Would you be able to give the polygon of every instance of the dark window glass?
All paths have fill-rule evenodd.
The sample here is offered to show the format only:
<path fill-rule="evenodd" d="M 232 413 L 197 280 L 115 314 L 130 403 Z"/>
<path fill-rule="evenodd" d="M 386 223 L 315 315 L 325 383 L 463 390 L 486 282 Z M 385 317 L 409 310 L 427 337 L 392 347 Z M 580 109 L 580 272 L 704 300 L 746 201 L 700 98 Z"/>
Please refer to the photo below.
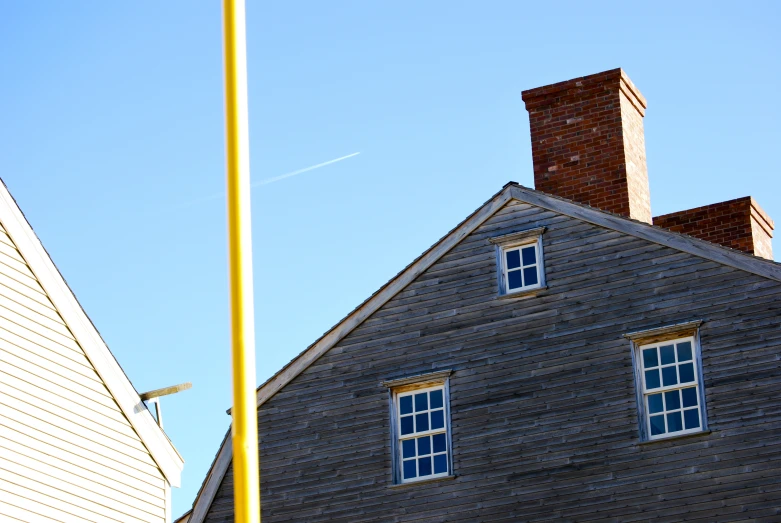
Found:
<path fill-rule="evenodd" d="M 666 414 L 667 420 L 668 432 L 674 432 L 682 430 L 682 426 L 681 413 L 680 411 L 676 412 Z"/>
<path fill-rule="evenodd" d="M 405 461 L 403 463 L 403 475 L 404 479 L 416 478 L 416 459 Z"/>
<path fill-rule="evenodd" d="M 654 369 L 649 371 L 645 371 L 645 375 L 646 387 L 648 389 L 652 389 L 660 387 L 660 382 L 659 371 L 658 369 Z"/>
<path fill-rule="evenodd" d="M 645 368 L 649 368 L 658 366 L 658 362 L 657 349 L 655 348 L 651 348 L 649 349 L 645 349 L 641 352 L 643 352 L 643 363 Z"/>
<path fill-rule="evenodd" d="M 537 272 L 536 267 L 531 267 L 523 269 L 525 286 L 535 285 L 538 283 Z"/>
<path fill-rule="evenodd" d="M 438 452 L 445 452 L 447 447 L 446 442 L 446 434 L 437 434 L 433 436 L 433 452 L 437 453 Z"/>
<path fill-rule="evenodd" d="M 694 368 L 692 363 L 687 363 L 679 366 L 680 379 L 681 383 L 694 382 Z"/>
<path fill-rule="evenodd" d="M 678 362 L 688 361 L 692 359 L 692 347 L 690 342 L 685 342 L 677 344 Z"/>
<path fill-rule="evenodd" d="M 674 410 L 680 408 L 680 398 L 678 389 L 673 391 L 665 392 L 664 395 L 665 396 L 666 410 Z"/>
<path fill-rule="evenodd" d="M 664 434 L 665 430 L 664 419 L 664 415 L 660 415 L 656 416 L 651 416 L 650 419 L 651 431 L 651 435 L 655 435 Z"/>
<path fill-rule="evenodd" d="M 424 431 L 429 430 L 429 424 L 428 413 L 424 413 L 415 415 L 416 421 L 415 419 L 416 427 L 416 432 L 420 432 Z"/>
<path fill-rule="evenodd" d="M 700 426 L 699 415 L 699 409 L 690 409 L 684 411 L 685 428 L 688 429 L 698 428 Z"/>
<path fill-rule="evenodd" d="M 418 466 L 419 476 L 426 476 L 432 474 L 432 467 L 431 456 L 423 458 L 418 459 Z"/>
<path fill-rule="evenodd" d="M 536 260 L 535 247 L 531 246 L 532 247 L 527 247 L 522 249 L 522 258 L 524 266 L 536 264 Z"/>
<path fill-rule="evenodd" d="M 410 458 L 416 456 L 415 449 L 415 439 L 411 439 L 407 440 L 402 440 L 402 452 L 403 458 Z"/>
<path fill-rule="evenodd" d="M 400 404 L 400 414 L 402 415 L 412 413 L 412 396 L 405 396 L 400 398 L 399 402 Z"/>
<path fill-rule="evenodd" d="M 508 272 L 507 276 L 508 278 L 508 285 L 510 289 L 520 288 L 523 287 L 521 272 L 520 270 L 515 270 L 517 271 Z"/>
<path fill-rule="evenodd" d="M 653 414 L 664 411 L 663 404 L 662 395 L 660 392 L 659 394 L 655 394 L 648 396 L 648 403 L 649 413 Z"/>
<path fill-rule="evenodd" d="M 406 416 L 401 418 L 401 434 L 403 435 L 410 434 L 414 432 L 413 420 L 413 416 Z"/>
<path fill-rule="evenodd" d="M 447 473 L 447 454 L 442 454 L 434 456 L 434 473 L 436 474 Z"/>
<path fill-rule="evenodd" d="M 431 411 L 431 429 L 439 429 L 444 427 L 444 410 Z"/>
<path fill-rule="evenodd" d="M 675 354 L 673 344 L 668 346 L 664 346 L 660 347 L 661 362 L 663 365 L 670 364 L 675 362 Z"/>
<path fill-rule="evenodd" d="M 432 437 L 428 436 L 417 438 L 417 448 L 419 456 L 431 454 L 431 438 Z"/>
<path fill-rule="evenodd" d="M 424 392 L 424 393 L 415 394 L 415 411 L 417 412 L 427 410 L 428 406 L 428 394 Z"/>
<path fill-rule="evenodd" d="M 666 367 L 662 368 L 663 385 L 666 386 L 674 385 L 678 383 L 677 378 L 677 374 L 675 365 L 670 367 Z"/>
<path fill-rule="evenodd" d="M 443 390 L 435 390 L 430 392 L 430 409 L 443 408 Z"/>
<path fill-rule="evenodd" d="M 697 395 L 697 391 L 696 387 L 692 387 L 681 390 L 683 407 L 690 407 L 698 405 Z"/>
<path fill-rule="evenodd" d="M 520 254 L 521 253 L 517 250 L 506 251 L 506 257 L 507 269 L 512 269 L 517 268 L 521 266 Z"/>

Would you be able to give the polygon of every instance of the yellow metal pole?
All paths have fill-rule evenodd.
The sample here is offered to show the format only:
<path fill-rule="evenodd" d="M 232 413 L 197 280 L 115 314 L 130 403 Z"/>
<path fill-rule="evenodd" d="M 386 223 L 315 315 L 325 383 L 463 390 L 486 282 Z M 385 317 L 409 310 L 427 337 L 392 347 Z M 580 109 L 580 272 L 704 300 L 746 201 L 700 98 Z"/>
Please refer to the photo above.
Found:
<path fill-rule="evenodd" d="M 246 33 L 244 0 L 223 0 L 226 119 L 227 194 L 231 315 L 233 399 L 232 423 L 235 523 L 260 523 L 259 461 L 256 401 L 254 318 L 251 243 L 249 157 L 246 58 Z"/>

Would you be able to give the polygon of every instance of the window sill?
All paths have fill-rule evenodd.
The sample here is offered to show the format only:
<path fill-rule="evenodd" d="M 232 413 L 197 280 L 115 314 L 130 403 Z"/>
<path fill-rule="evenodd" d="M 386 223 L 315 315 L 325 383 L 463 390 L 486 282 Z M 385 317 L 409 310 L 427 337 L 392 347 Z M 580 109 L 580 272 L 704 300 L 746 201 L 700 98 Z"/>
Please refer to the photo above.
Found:
<path fill-rule="evenodd" d="M 505 294 L 497 295 L 496 299 L 505 300 L 531 297 L 536 296 L 542 293 L 548 289 L 548 286 L 542 286 L 531 289 Z"/>
<path fill-rule="evenodd" d="M 458 476 L 454 475 L 446 476 L 404 483 L 389 485 L 388 488 L 395 489 L 413 487 L 417 485 L 434 483 L 437 482 L 451 480 L 455 479 Z"/>
<path fill-rule="evenodd" d="M 675 436 L 671 436 L 669 437 L 637 442 L 636 445 L 641 446 L 649 445 L 659 443 L 687 438 L 689 438 L 711 434 L 713 432 L 710 430 L 705 430 L 700 432 L 691 433 Z"/>

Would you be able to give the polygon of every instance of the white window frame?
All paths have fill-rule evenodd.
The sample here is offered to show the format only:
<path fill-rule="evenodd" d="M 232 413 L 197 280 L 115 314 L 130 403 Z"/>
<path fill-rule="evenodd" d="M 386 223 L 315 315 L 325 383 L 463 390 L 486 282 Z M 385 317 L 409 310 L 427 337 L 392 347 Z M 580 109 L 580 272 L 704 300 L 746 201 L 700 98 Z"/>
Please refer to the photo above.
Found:
<path fill-rule="evenodd" d="M 542 237 L 545 227 L 537 227 L 501 236 L 489 238 L 488 241 L 496 246 L 497 260 L 498 295 L 503 296 L 511 296 L 527 294 L 531 291 L 536 291 L 547 287 L 545 275 Z M 509 273 L 517 271 L 522 273 L 524 269 L 532 265 L 524 267 L 521 253 L 522 249 L 531 245 L 535 246 L 535 262 L 537 282 L 533 284 L 511 289 L 509 285 Z M 521 266 L 513 269 L 507 268 L 507 253 L 518 249 L 521 260 Z"/>
<path fill-rule="evenodd" d="M 631 333 L 624 336 L 632 341 L 632 358 L 635 371 L 636 393 L 638 412 L 639 432 L 641 441 L 649 441 L 666 440 L 689 435 L 709 432 L 703 374 L 701 349 L 699 337 L 699 327 L 702 321 L 694 321 Z M 700 426 L 686 430 L 683 415 L 684 406 L 668 411 L 666 407 L 666 397 L 662 413 L 667 428 L 667 413 L 680 410 L 684 428 L 678 431 L 652 435 L 651 426 L 651 415 L 648 403 L 650 396 L 656 394 L 696 387 Z M 694 381 L 681 384 L 677 348 L 675 363 L 662 365 L 660 360 L 655 368 L 659 368 L 660 386 L 649 390 L 646 383 L 643 350 L 650 348 L 682 343 L 687 341 L 691 343 L 692 361 L 694 368 Z M 665 386 L 663 380 L 662 367 L 676 366 L 677 384 Z"/>
<path fill-rule="evenodd" d="M 448 370 L 383 382 L 384 386 L 388 387 L 390 400 L 391 438 L 391 446 L 393 469 L 393 485 L 406 485 L 440 479 L 454 477 L 453 466 L 453 454 L 450 419 L 449 377 L 452 371 Z M 443 399 L 444 427 L 440 429 L 434 429 L 402 435 L 401 428 L 400 398 L 406 396 L 432 391 L 433 390 L 442 390 Z M 444 434 L 446 441 L 447 471 L 443 473 L 434 473 L 434 454 L 432 446 L 430 455 L 432 462 L 432 474 L 420 477 L 416 457 L 416 478 L 404 479 L 403 474 L 403 441 L 437 434 Z M 428 412 L 432 412 L 429 405 Z"/>

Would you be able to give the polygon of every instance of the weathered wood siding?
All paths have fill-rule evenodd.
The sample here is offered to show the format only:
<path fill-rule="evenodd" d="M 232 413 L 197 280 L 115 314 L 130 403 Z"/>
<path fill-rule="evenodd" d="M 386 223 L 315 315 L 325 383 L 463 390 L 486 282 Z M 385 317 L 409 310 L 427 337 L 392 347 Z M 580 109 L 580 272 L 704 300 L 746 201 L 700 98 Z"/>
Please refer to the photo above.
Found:
<path fill-rule="evenodd" d="M 115 522 L 164 522 L 166 491 L 163 476 L 58 313 L 4 229 L 0 228 L 0 521 Z"/>
<path fill-rule="evenodd" d="M 259 409 L 263 522 L 607 521 L 781 521 L 781 283 L 519 202 L 506 206 Z M 710 434 L 639 444 L 630 345 L 623 333 L 702 318 L 701 339 Z M 450 382 L 454 471 L 457 479 L 392 488 L 387 391 L 380 381 L 444 369 L 454 369 Z M 543 242 L 548 291 L 525 299 L 496 299 L 495 249 L 485 239 L 535 226 L 547 226 Z M 207 522 L 232 522 L 232 478 L 229 470 L 211 507 Z"/>

